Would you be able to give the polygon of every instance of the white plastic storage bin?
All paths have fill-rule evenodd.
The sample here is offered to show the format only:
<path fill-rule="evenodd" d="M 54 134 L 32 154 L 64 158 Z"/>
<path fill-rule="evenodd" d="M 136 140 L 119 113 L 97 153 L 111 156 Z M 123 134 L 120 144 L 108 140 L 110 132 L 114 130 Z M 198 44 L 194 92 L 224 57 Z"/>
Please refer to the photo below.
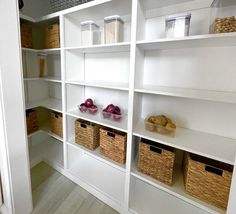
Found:
<path fill-rule="evenodd" d="M 84 46 L 89 46 L 93 45 L 100 44 L 100 28 L 94 21 L 90 20 L 88 21 L 81 22 L 81 45 Z"/>
<path fill-rule="evenodd" d="M 191 18 L 191 14 L 189 13 L 187 14 L 183 14 L 175 16 L 170 16 L 166 18 L 166 36 L 167 38 L 171 38 L 187 36 L 189 35 L 190 23 Z"/>
<path fill-rule="evenodd" d="M 113 16 L 109 16 L 104 18 L 104 33 L 105 39 L 104 37 L 105 44 L 116 43 L 123 42 L 124 24 L 124 22 L 119 15 L 115 15 Z"/>

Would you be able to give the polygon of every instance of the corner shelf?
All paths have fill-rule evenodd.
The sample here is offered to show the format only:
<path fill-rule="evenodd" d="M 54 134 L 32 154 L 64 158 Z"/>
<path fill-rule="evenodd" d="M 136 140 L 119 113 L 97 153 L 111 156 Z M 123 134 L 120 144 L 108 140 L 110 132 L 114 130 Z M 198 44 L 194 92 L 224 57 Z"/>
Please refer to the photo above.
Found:
<path fill-rule="evenodd" d="M 50 99 L 46 99 L 39 101 L 37 101 L 29 103 L 26 104 L 26 110 L 29 109 L 35 108 L 38 107 L 44 107 L 48 109 L 62 113 L 62 101 L 58 99 L 52 98 L 48 98 Z"/>
<path fill-rule="evenodd" d="M 223 214 L 227 213 L 223 210 L 195 198 L 189 195 L 185 192 L 184 185 L 183 173 L 181 172 L 181 168 L 180 166 L 176 166 L 174 172 L 173 182 L 172 186 L 169 186 L 151 177 L 139 172 L 136 167 L 137 160 L 133 164 L 132 168 L 131 175 L 147 183 L 180 199 L 199 208 L 208 212 L 212 214 Z"/>
<path fill-rule="evenodd" d="M 114 129 L 125 132 L 127 132 L 127 117 L 125 114 L 120 122 L 118 122 L 113 121 L 106 119 L 105 120 L 100 112 L 99 112 L 95 115 L 91 115 L 84 113 L 80 113 L 79 110 L 74 110 L 66 113 L 67 115 L 81 119 L 85 120 L 101 125 Z"/>
<path fill-rule="evenodd" d="M 57 140 L 61 142 L 63 142 L 63 138 L 61 138 L 61 137 L 57 135 L 52 132 L 51 132 L 50 128 L 48 124 L 45 125 L 39 128 L 39 130 L 36 130 L 38 131 L 32 133 L 26 136 L 29 138 L 43 132 Z"/>
<path fill-rule="evenodd" d="M 170 87 L 160 86 L 144 86 L 141 88 L 135 89 L 135 92 L 140 93 L 163 95 L 169 96 L 186 98 L 213 101 L 220 102 L 236 104 L 236 92 L 229 92 L 217 91 L 203 90 L 183 88 Z"/>
<path fill-rule="evenodd" d="M 76 149 L 80 149 L 81 150 L 88 155 L 100 161 L 113 167 L 114 168 L 115 168 L 123 172 L 126 172 L 125 164 L 120 164 L 100 154 L 99 148 L 99 146 L 96 150 L 92 151 L 83 147 L 78 144 L 75 143 L 75 139 L 68 141 L 68 144 L 76 148 Z"/>
<path fill-rule="evenodd" d="M 20 12 L 19 17 L 20 15 L 20 19 L 30 22 L 34 23 L 37 22 L 36 19 L 24 14 Z"/>
<path fill-rule="evenodd" d="M 20 19 L 34 23 L 42 22 L 57 18 L 61 15 L 65 15 L 71 13 L 82 10 L 89 8 L 90 8 L 106 3 L 113 1 L 111 0 L 95 0 L 97 1 L 93 1 L 83 4 L 67 9 L 57 12 L 53 13 L 37 18 L 33 18 L 29 16 L 22 13 L 20 13 Z"/>
<path fill-rule="evenodd" d="M 62 82 L 60 77 L 55 77 L 57 76 L 53 77 L 46 77 L 42 78 L 38 77 L 26 78 L 24 78 L 24 81 L 45 81 L 52 82 L 61 83 Z"/>
<path fill-rule="evenodd" d="M 236 140 L 224 137 L 187 129 L 177 127 L 175 137 L 171 137 L 152 132 L 145 130 L 145 125 L 144 121 L 139 121 L 136 125 L 134 129 L 133 135 L 153 141 L 161 143 L 181 150 L 193 153 L 213 159 L 233 165 L 234 165 L 236 150 Z"/>
<path fill-rule="evenodd" d="M 61 48 L 44 49 L 39 49 L 25 48 L 22 47 L 21 49 L 23 50 L 21 51 L 30 52 L 36 53 L 41 54 L 39 53 L 44 54 L 60 54 Z"/>
<path fill-rule="evenodd" d="M 66 84 L 76 85 L 92 87 L 99 88 L 111 89 L 114 90 L 129 91 L 129 88 L 128 83 L 117 83 L 113 82 L 115 83 L 107 82 L 94 82 L 78 81 L 66 81 Z"/>
<path fill-rule="evenodd" d="M 158 39 L 150 41 L 137 41 L 137 47 L 138 47 L 144 50 L 157 50 L 168 49 L 189 48 L 210 47 L 216 47 L 231 46 L 235 46 L 236 44 L 236 33 L 224 33 L 220 34 L 212 34 L 200 35 L 169 39 L 169 38 Z"/>
<path fill-rule="evenodd" d="M 66 47 L 65 50 L 74 51 L 81 53 L 93 53 L 116 52 L 125 52 L 130 51 L 130 42 L 125 42 L 121 43 L 109 44 L 104 44 L 89 46 L 71 47 Z"/>

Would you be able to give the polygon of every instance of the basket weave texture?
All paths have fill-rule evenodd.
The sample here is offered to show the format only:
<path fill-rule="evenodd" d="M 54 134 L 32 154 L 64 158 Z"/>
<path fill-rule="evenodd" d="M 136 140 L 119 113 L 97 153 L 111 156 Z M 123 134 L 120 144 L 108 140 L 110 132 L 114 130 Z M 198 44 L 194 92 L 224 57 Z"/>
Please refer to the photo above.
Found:
<path fill-rule="evenodd" d="M 99 148 L 99 130 L 100 126 L 96 124 L 86 121 L 79 119 L 75 121 L 75 141 L 76 143 L 85 147 L 91 150 L 95 150 L 98 146 Z"/>
<path fill-rule="evenodd" d="M 28 24 L 22 23 L 20 24 L 21 34 L 21 43 L 22 47 L 27 48 L 33 48 L 33 41 L 32 30 L 32 26 Z"/>
<path fill-rule="evenodd" d="M 91 1 L 92 0 L 50 0 L 50 5 L 53 12 L 61 11 L 62 10 L 72 7 Z"/>
<path fill-rule="evenodd" d="M 55 134 L 61 137 L 63 137 L 63 118 L 61 113 L 55 112 L 51 112 L 50 123 L 51 127 L 51 131 Z"/>
<path fill-rule="evenodd" d="M 46 49 L 55 48 L 60 48 L 60 28 L 58 23 L 56 23 L 51 25 L 50 25 L 45 28 L 45 47 Z"/>
<path fill-rule="evenodd" d="M 30 134 L 38 130 L 39 128 L 38 120 L 37 118 L 37 114 L 35 110 L 30 110 L 32 109 L 26 111 L 26 116 L 27 130 L 27 134 Z"/>
<path fill-rule="evenodd" d="M 226 209 L 227 207 L 230 188 L 232 176 L 233 166 L 216 161 L 203 157 L 187 153 L 185 154 L 184 169 L 184 180 L 186 192 L 191 195 L 201 200 L 211 204 L 220 208 Z"/>
<path fill-rule="evenodd" d="M 127 134 L 122 132 L 105 128 L 101 128 L 100 131 L 100 153 L 106 157 L 107 157 L 116 162 L 121 164 L 125 164 L 126 160 L 126 154 L 127 138 Z"/>
<path fill-rule="evenodd" d="M 151 141 L 145 139 L 141 139 L 139 146 L 139 147 L 138 170 L 143 173 L 152 177 L 166 184 L 170 185 L 172 184 L 173 172 L 175 156 L 175 153 L 173 148 Z"/>

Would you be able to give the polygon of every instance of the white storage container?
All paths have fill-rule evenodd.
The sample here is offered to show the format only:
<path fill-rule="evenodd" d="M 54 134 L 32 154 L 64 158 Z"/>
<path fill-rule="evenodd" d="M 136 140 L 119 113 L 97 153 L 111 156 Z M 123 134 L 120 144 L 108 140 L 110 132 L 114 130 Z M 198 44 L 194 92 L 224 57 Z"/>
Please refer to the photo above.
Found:
<path fill-rule="evenodd" d="M 93 45 L 100 44 L 100 30 L 99 26 L 94 23 L 94 21 L 90 20 L 88 21 L 81 22 L 81 45 L 84 46 L 88 46 Z"/>
<path fill-rule="evenodd" d="M 180 37 L 187 36 L 189 35 L 190 23 L 191 18 L 191 14 L 187 13 L 189 14 L 184 14 L 176 16 L 171 16 L 166 18 L 166 37 L 169 38 Z"/>
<path fill-rule="evenodd" d="M 115 15 L 113 16 L 109 16 L 104 18 L 104 37 L 105 35 L 104 42 L 105 44 L 116 43 L 123 42 L 124 24 L 124 22 L 119 15 Z"/>

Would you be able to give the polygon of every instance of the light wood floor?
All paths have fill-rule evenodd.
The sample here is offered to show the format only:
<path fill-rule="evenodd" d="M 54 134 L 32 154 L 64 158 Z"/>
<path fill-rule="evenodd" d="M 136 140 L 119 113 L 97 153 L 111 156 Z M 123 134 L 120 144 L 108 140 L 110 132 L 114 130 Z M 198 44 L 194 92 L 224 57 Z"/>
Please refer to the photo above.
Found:
<path fill-rule="evenodd" d="M 119 214 L 117 212 L 77 185 L 43 162 L 31 169 L 31 176 L 33 196 L 34 209 L 32 214 Z"/>

